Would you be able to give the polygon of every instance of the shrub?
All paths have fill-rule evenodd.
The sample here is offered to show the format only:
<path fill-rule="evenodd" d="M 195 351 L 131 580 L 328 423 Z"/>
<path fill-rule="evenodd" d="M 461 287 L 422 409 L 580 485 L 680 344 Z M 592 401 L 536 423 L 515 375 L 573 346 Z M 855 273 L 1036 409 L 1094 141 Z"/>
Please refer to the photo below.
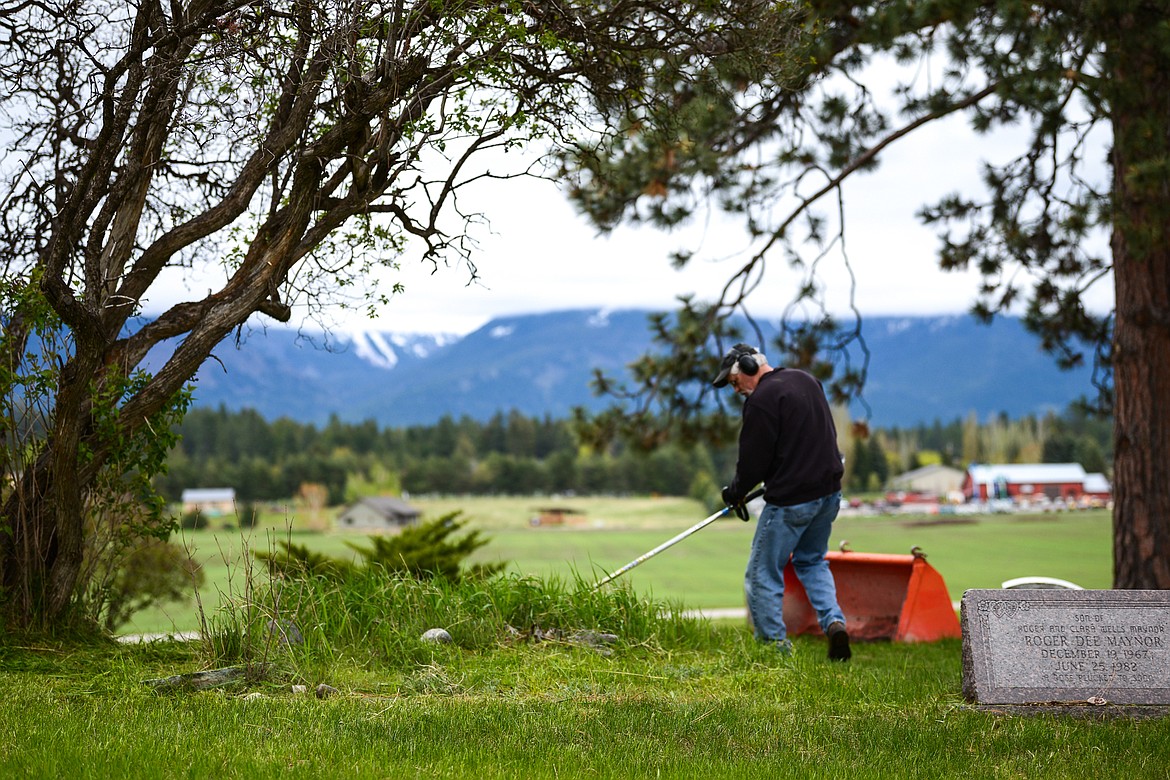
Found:
<path fill-rule="evenodd" d="M 462 568 L 466 558 L 490 541 L 474 530 L 455 540 L 451 536 L 464 528 L 466 522 L 459 519 L 460 511 L 454 511 L 436 519 L 403 529 L 399 534 L 389 537 L 371 537 L 371 548 L 349 545 L 366 559 L 367 565 L 380 567 L 390 573 L 405 573 L 421 579 L 440 577 L 455 582 L 462 577 L 485 578 L 504 569 L 504 563 L 474 565 L 466 569 Z"/>
<path fill-rule="evenodd" d="M 87 497 L 82 565 L 75 588 L 73 604 L 78 616 L 91 626 L 111 632 L 126 624 L 137 612 L 163 602 L 184 600 L 203 580 L 203 571 L 184 548 L 168 541 L 177 524 L 175 518 L 164 513 L 162 502 L 140 494 L 116 493 L 108 483 L 102 482 L 103 490 L 95 490 Z"/>
<path fill-rule="evenodd" d="M 245 502 L 238 505 L 236 511 L 239 529 L 250 529 L 259 526 L 259 507 L 255 504 L 251 502 Z"/>
<path fill-rule="evenodd" d="M 411 526 L 391 537 L 371 537 L 370 546 L 348 545 L 363 557 L 366 567 L 382 574 L 405 574 L 419 579 L 442 578 L 453 582 L 463 578 L 482 579 L 503 570 L 505 563 L 479 564 L 464 568 L 466 558 L 490 541 L 474 530 L 458 538 L 453 538 L 454 534 L 464 528 L 466 522 L 459 519 L 461 512 L 455 511 L 435 519 Z M 357 567 L 345 560 L 329 556 L 289 542 L 280 542 L 282 553 L 256 551 L 255 557 L 268 565 L 271 574 L 288 577 L 319 576 L 337 579 L 351 576 Z"/>
<path fill-rule="evenodd" d="M 201 566 L 190 558 L 186 550 L 174 543 L 147 538 L 124 558 L 105 592 L 104 627 L 111 632 L 128 622 L 135 613 L 159 603 L 186 599 L 193 588 L 202 585 L 205 576 Z"/>
<path fill-rule="evenodd" d="M 354 572 L 354 566 L 347 561 L 309 549 L 307 546 L 283 541 L 277 543 L 284 552 L 254 551 L 255 557 L 266 564 L 270 575 L 290 579 L 313 577 L 322 577 L 333 580 L 346 578 Z"/>
<path fill-rule="evenodd" d="M 206 528 L 208 524 L 207 518 L 197 508 L 188 512 L 183 513 L 180 519 L 180 527 L 186 530 L 198 530 Z"/>

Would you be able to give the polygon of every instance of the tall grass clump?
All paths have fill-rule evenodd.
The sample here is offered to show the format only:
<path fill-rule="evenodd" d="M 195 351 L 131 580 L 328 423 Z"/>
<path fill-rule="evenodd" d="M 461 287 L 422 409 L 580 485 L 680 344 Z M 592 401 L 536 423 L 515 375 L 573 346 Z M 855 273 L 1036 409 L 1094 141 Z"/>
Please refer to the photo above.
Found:
<path fill-rule="evenodd" d="M 430 629 L 443 629 L 450 638 L 450 651 L 481 653 L 528 643 L 576 644 L 609 653 L 621 648 L 703 647 L 711 644 L 715 635 L 708 624 L 680 617 L 681 610 L 659 601 L 640 597 L 627 587 L 595 588 L 576 575 L 570 580 L 501 573 L 504 564 L 467 566 L 466 558 L 487 541 L 473 532 L 461 537 L 453 535 L 463 527 L 455 512 L 364 546 L 349 545 L 365 559 L 362 563 L 331 557 L 288 542 L 280 542 L 281 552 L 261 552 L 244 558 L 241 583 L 231 583 L 218 611 L 201 619 L 204 653 L 209 664 L 253 664 L 266 668 L 276 663 L 302 669 L 352 661 L 371 669 L 407 669 L 432 662 L 437 645 L 422 638 Z"/>
<path fill-rule="evenodd" d="M 428 629 L 443 628 L 458 648 L 481 653 L 503 645 L 526 641 L 567 641 L 579 636 L 605 637 L 609 643 L 657 648 L 682 645 L 701 647 L 712 640 L 707 624 L 683 618 L 666 603 L 640 598 L 626 587 L 595 591 L 580 581 L 546 580 L 514 574 L 454 581 L 443 578 L 420 578 L 404 572 L 389 572 L 378 566 L 365 566 L 337 576 L 310 573 L 254 581 L 246 590 L 247 598 L 229 598 L 207 625 L 209 651 L 222 662 L 266 661 L 277 648 L 326 657 L 342 655 L 393 668 L 429 657 L 430 650 L 420 638 Z"/>
<path fill-rule="evenodd" d="M 392 571 L 378 564 L 337 568 L 289 569 L 278 573 L 256 570 L 248 572 L 247 582 L 240 595 L 229 594 L 219 612 L 205 620 L 204 649 L 212 663 L 271 663 L 276 657 L 298 664 L 330 664 L 343 659 L 371 668 L 404 669 L 431 662 L 436 646 L 421 639 L 429 629 L 443 628 L 451 638 L 452 650 L 481 653 L 526 643 L 578 644 L 610 652 L 616 648 L 707 647 L 716 639 L 709 623 L 681 618 L 679 610 L 666 603 L 639 597 L 628 588 L 616 587 L 596 590 L 579 578 L 570 582 L 514 574 L 459 578 L 420 577 L 407 571 Z"/>

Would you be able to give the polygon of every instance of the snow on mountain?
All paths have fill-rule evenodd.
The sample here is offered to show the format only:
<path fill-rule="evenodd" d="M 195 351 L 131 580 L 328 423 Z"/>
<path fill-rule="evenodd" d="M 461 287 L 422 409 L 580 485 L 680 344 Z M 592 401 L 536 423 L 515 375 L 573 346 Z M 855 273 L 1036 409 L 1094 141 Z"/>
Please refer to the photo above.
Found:
<path fill-rule="evenodd" d="M 348 332 L 356 356 L 374 366 L 388 370 L 395 368 L 403 357 L 423 360 L 437 350 L 457 340 L 457 336 L 450 334 L 412 334 L 390 333 L 366 329 L 355 329 Z"/>
<path fill-rule="evenodd" d="M 530 416 L 566 417 L 575 406 L 598 410 L 611 400 L 594 396 L 591 385 L 595 369 L 617 378 L 652 345 L 647 310 L 572 310 L 497 318 L 468 335 L 394 333 L 370 329 L 318 339 L 274 328 L 251 336 L 238 347 L 225 341 L 200 371 L 195 383 L 195 405 L 255 409 L 270 420 L 283 416 L 321 424 L 334 415 L 349 421 L 374 420 L 385 426 L 430 425 L 446 415 L 484 420 L 514 410 Z M 1004 412 L 1013 417 L 1062 409 L 1081 395 L 1093 393 L 1090 367 L 1062 373 L 1018 319 L 998 318 L 988 327 L 965 314 L 936 317 L 866 317 L 861 325 L 870 355 L 864 398 L 872 413 L 871 424 L 909 426 L 975 414 L 982 419 Z M 772 331 L 765 331 L 765 350 L 771 345 Z"/>

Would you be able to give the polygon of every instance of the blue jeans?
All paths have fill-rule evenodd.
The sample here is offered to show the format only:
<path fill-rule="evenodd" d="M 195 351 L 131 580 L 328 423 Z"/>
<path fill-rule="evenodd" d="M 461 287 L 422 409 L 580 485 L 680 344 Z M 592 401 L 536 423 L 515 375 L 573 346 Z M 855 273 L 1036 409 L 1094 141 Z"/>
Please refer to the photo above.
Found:
<path fill-rule="evenodd" d="M 787 638 L 782 613 L 782 599 L 784 591 L 783 570 L 791 555 L 795 571 L 808 596 L 823 631 L 834 622 L 846 622 L 837 600 L 835 583 L 825 556 L 833 522 L 838 514 L 841 492 L 835 493 L 807 503 L 784 507 L 767 504 L 758 521 L 745 576 L 745 589 L 748 607 L 757 640 L 782 644 Z"/>

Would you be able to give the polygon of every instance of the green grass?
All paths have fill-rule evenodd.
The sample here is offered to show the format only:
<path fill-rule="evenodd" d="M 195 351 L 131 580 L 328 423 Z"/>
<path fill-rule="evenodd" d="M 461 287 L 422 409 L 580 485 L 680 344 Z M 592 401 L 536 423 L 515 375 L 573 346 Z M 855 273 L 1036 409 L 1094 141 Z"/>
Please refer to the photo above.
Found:
<path fill-rule="evenodd" d="M 837 519 L 831 546 L 845 542 L 856 552 L 908 554 L 915 545 L 926 553 L 928 562 L 942 573 L 953 601 L 970 588 L 997 588 L 1008 578 L 1040 575 L 1064 578 L 1088 588 L 1109 588 L 1111 583 L 1111 526 L 1107 511 L 1040 515 L 987 515 L 971 523 L 937 523 L 931 518 L 870 517 Z M 638 590 L 662 598 L 680 599 L 696 607 L 727 607 L 742 604 L 742 573 L 755 524 L 722 519 L 622 576 Z M 569 528 L 492 531 L 492 543 L 478 554 L 479 559 L 512 561 L 516 570 L 546 575 L 563 573 L 570 568 L 591 576 L 614 570 L 703 518 L 698 507 L 691 517 L 661 529 L 613 531 Z"/>
<path fill-rule="evenodd" d="M 419 777 L 940 778 L 1165 778 L 1170 745 L 1170 718 L 1080 717 L 1060 712 L 1021 714 L 976 710 L 961 700 L 960 641 L 926 644 L 856 643 L 850 664 L 829 663 L 823 638 L 797 636 L 789 658 L 755 642 L 741 621 L 698 621 L 663 615 L 661 600 L 679 599 L 688 605 L 735 606 L 752 525 L 730 520 L 712 525 L 597 593 L 583 586 L 703 518 L 699 505 L 651 500 L 590 505 L 584 524 L 547 528 L 527 526 L 528 501 L 467 502 L 467 514 L 494 538 L 482 557 L 514 561 L 511 575 L 480 584 L 413 583 L 366 575 L 344 586 L 324 580 L 293 584 L 280 593 L 281 614 L 296 617 L 306 644 L 280 651 L 257 630 L 273 613 L 273 590 L 257 577 L 257 608 L 216 612 L 204 642 L 77 647 L 30 640 L 0 650 L 0 777 Z M 987 516 L 972 524 L 931 525 L 893 518 L 841 518 L 833 536 L 858 551 L 904 553 L 917 544 L 944 576 L 953 596 L 1027 573 L 1064 577 L 1091 587 L 1109 586 L 1109 516 L 1100 512 L 1032 517 Z M 206 561 L 214 588 L 244 595 L 249 574 L 240 533 L 198 532 L 187 537 Z M 264 662 L 248 681 L 202 692 L 158 692 L 143 681 L 242 662 Z M 296 533 L 295 540 L 337 555 L 360 535 Z M 602 651 L 566 638 L 576 628 L 615 632 L 618 642 Z M 455 643 L 426 645 L 417 636 L 433 624 L 449 628 Z M 250 535 L 250 546 L 267 546 L 287 535 L 258 529 Z M 320 700 L 311 692 L 321 682 L 339 691 Z"/>
<path fill-rule="evenodd" d="M 917 545 L 943 577 L 955 602 L 967 588 L 998 588 L 1003 581 L 1020 576 L 1044 575 L 1066 579 L 1089 588 L 1111 587 L 1111 526 L 1107 511 L 1033 515 L 987 515 L 971 523 L 937 523 L 938 518 L 884 517 L 839 518 L 834 528 L 832 547 L 846 540 L 855 552 L 907 553 Z M 492 542 L 473 556 L 476 561 L 507 561 L 510 572 L 596 580 L 703 519 L 708 513 L 697 501 L 677 498 L 653 498 L 544 500 L 535 498 L 466 498 L 415 501 L 429 518 L 460 508 L 469 519 L 469 528 L 482 529 Z M 692 609 L 742 606 L 742 573 L 755 524 L 729 519 L 718 521 L 624 575 L 621 582 L 652 598 L 681 602 Z M 362 544 L 363 536 L 353 533 L 314 533 L 281 531 L 285 516 L 264 517 L 264 526 L 250 532 L 185 531 L 184 538 L 204 565 L 208 580 L 200 596 L 209 610 L 219 603 L 219 593 L 239 588 L 244 576 L 240 555 L 245 543 L 254 549 L 270 549 L 278 540 L 289 539 L 333 555 L 354 555 L 347 543 Z M 123 632 L 190 631 L 199 627 L 194 601 L 143 612 Z M 556 503 L 580 510 L 576 521 L 560 526 L 535 528 L 528 524 L 538 508 Z"/>
<path fill-rule="evenodd" d="M 198 668 L 201 660 L 189 646 L 6 649 L 0 657 L 0 777 L 422 777 L 939 778 L 1074 778 L 1095 777 L 1164 778 L 1170 747 L 1170 718 L 1090 720 L 1056 714 L 1009 716 L 973 710 L 960 701 L 959 644 L 956 640 L 927 645 L 860 644 L 850 664 L 829 664 L 822 641 L 800 637 L 792 658 L 779 657 L 750 640 L 742 627 L 715 627 L 709 645 L 622 642 L 612 656 L 561 643 L 510 643 L 474 650 L 453 646 L 431 647 L 412 664 L 381 664 L 373 653 L 355 654 L 319 668 L 296 664 L 261 681 L 197 693 L 156 693 L 142 681 Z M 292 692 L 291 684 L 332 684 L 340 693 L 326 700 Z"/>

